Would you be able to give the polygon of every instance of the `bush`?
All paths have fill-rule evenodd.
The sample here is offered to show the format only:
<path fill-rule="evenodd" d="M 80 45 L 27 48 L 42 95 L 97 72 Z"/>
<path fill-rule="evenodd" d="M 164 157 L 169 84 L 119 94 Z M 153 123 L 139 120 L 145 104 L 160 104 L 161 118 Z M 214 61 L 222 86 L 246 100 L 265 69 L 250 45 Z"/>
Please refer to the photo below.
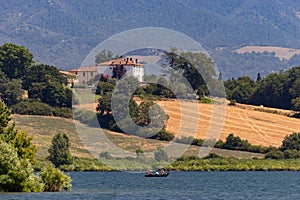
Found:
<path fill-rule="evenodd" d="M 265 157 L 267 160 L 268 158 L 271 159 L 283 159 L 284 157 L 284 153 L 278 149 L 274 149 L 270 150 L 267 154 L 266 152 Z"/>
<path fill-rule="evenodd" d="M 64 107 L 60 108 L 56 108 L 53 113 L 54 116 L 66 118 L 72 118 L 73 116 L 72 109 Z"/>
<path fill-rule="evenodd" d="M 55 109 L 47 104 L 40 102 L 33 102 L 27 101 L 23 101 L 11 107 L 12 113 L 20 114 L 25 115 L 37 115 L 48 116 L 52 116 Z"/>
<path fill-rule="evenodd" d="M 215 103 L 215 100 L 211 99 L 212 98 L 203 97 L 200 99 L 200 103 L 204 103 L 211 104 Z"/>
<path fill-rule="evenodd" d="M 299 151 L 300 149 L 300 133 L 295 133 L 285 136 L 284 140 L 282 142 L 281 150 L 285 151 L 286 150 L 292 150 L 294 149 Z"/>
<path fill-rule="evenodd" d="M 71 178 L 65 174 L 60 170 L 55 168 L 51 165 L 46 166 L 48 167 L 43 168 L 40 174 L 42 180 L 45 186 L 44 191 L 51 192 L 61 191 L 63 189 L 67 191 L 71 190 L 72 187 L 71 182 Z"/>
<path fill-rule="evenodd" d="M 300 152 L 298 150 L 292 149 L 293 150 L 288 150 L 284 151 L 284 158 L 287 159 L 296 159 L 300 158 Z"/>
<path fill-rule="evenodd" d="M 163 141 L 170 141 L 174 139 L 174 135 L 170 133 L 169 134 L 166 130 L 162 130 L 160 131 L 156 134 L 155 135 L 150 137 L 150 139 L 155 139 Z"/>
<path fill-rule="evenodd" d="M 11 107 L 12 113 L 24 115 L 32 115 L 51 116 L 55 116 L 67 118 L 72 118 L 72 110 L 69 108 L 64 107 L 60 108 L 51 107 L 51 106 L 45 103 L 39 102 L 23 101 Z"/>
<path fill-rule="evenodd" d="M 234 106 L 236 105 L 236 100 L 230 100 L 230 103 L 227 105 Z"/>
<path fill-rule="evenodd" d="M 204 158 L 205 159 L 210 159 L 219 158 L 223 158 L 215 153 L 210 153 L 209 155 Z"/>

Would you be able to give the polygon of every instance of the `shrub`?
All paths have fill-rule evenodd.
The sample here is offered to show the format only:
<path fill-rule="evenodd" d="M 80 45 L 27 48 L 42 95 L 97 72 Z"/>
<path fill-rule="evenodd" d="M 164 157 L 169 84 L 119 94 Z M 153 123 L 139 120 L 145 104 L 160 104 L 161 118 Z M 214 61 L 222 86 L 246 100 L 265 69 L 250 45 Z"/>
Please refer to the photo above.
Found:
<path fill-rule="evenodd" d="M 215 153 L 210 153 L 209 155 L 204 158 L 206 159 L 210 159 L 219 158 L 223 158 Z"/>
<path fill-rule="evenodd" d="M 287 159 L 295 159 L 300 158 L 300 152 L 297 150 L 293 149 L 289 149 L 289 150 L 284 151 L 284 158 Z"/>
<path fill-rule="evenodd" d="M 164 129 L 158 132 L 158 133 L 153 136 L 150 137 L 150 139 L 155 139 L 163 141 L 170 141 L 174 139 L 174 135 L 170 133 L 169 133 L 165 130 Z"/>
<path fill-rule="evenodd" d="M 14 113 L 24 115 L 32 115 L 51 116 L 55 116 L 67 118 L 72 118 L 72 110 L 69 108 L 64 107 L 60 108 L 51 107 L 51 106 L 45 103 L 39 102 L 23 101 L 11 107 L 12 113 Z"/>
<path fill-rule="evenodd" d="M 292 133 L 292 134 L 285 136 L 284 140 L 282 142 L 281 150 L 286 151 L 284 150 L 294 149 L 299 151 L 300 149 L 300 133 Z"/>
<path fill-rule="evenodd" d="M 236 105 L 236 100 L 230 100 L 230 103 L 227 105 L 234 106 Z"/>
<path fill-rule="evenodd" d="M 60 108 L 55 108 L 55 109 L 53 113 L 54 116 L 66 118 L 72 118 L 73 116 L 72 109 L 64 107 Z"/>
<path fill-rule="evenodd" d="M 47 104 L 40 102 L 33 102 L 27 101 L 23 101 L 11 107 L 12 113 L 15 113 L 25 115 L 39 115 L 48 116 L 52 116 L 54 111 L 54 108 L 53 108 Z"/>
<path fill-rule="evenodd" d="M 51 165 L 46 166 L 48 167 L 43 168 L 40 174 L 42 180 L 45 186 L 45 188 L 44 190 L 48 192 L 53 192 L 60 191 L 63 189 L 67 191 L 71 190 L 72 187 L 71 182 L 71 178 L 65 174 L 60 170 L 55 168 Z"/>
<path fill-rule="evenodd" d="M 284 153 L 278 149 L 273 149 L 271 150 L 267 153 L 265 154 L 265 158 L 274 159 L 283 159 L 284 157 Z"/>
<path fill-rule="evenodd" d="M 215 100 L 214 100 L 210 98 L 205 97 L 201 97 L 200 102 L 200 103 L 204 103 L 211 104 L 215 103 Z"/>

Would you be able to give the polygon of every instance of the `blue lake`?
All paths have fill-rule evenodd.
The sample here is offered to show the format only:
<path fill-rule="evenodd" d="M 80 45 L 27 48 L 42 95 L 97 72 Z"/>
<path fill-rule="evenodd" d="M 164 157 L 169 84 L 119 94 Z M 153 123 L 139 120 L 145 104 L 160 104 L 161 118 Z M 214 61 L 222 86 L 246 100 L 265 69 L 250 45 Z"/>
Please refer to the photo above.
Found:
<path fill-rule="evenodd" d="M 144 177 L 144 173 L 134 172 L 71 172 L 73 188 L 71 192 L 43 193 L 20 193 L 0 194 L 0 199 L 30 199 L 57 200 L 70 199 L 74 200 L 79 199 L 124 199 L 128 200 L 133 199 L 226 199 L 300 199 L 300 172 L 171 172 L 170 176 L 158 178 L 154 177 Z"/>

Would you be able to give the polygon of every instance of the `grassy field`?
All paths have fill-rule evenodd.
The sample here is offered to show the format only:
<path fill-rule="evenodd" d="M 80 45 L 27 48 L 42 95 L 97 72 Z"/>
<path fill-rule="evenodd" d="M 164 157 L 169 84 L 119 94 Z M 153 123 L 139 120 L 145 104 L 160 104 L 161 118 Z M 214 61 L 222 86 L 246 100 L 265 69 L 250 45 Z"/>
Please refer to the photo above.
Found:
<path fill-rule="evenodd" d="M 289 117 L 293 114 L 293 111 L 241 104 L 236 104 L 236 106 L 221 105 L 190 102 L 185 102 L 184 105 L 178 101 L 169 101 L 156 101 L 165 111 L 169 118 L 166 125 L 167 131 L 173 134 L 179 134 L 179 136 L 194 136 L 197 138 L 218 138 L 224 141 L 229 134 L 231 133 L 244 139 L 255 145 L 270 146 L 280 146 L 285 136 L 294 132 L 300 132 L 300 119 Z M 91 103 L 89 104 L 79 104 L 81 108 L 94 111 L 98 103 Z"/>
<path fill-rule="evenodd" d="M 21 115 L 13 115 L 12 118 L 16 123 L 16 127 L 28 132 L 33 138 L 33 142 L 38 148 L 37 154 L 38 158 L 45 158 L 48 154 L 48 150 L 51 144 L 51 140 L 55 134 L 60 133 L 66 133 L 70 139 L 71 144 L 71 148 L 70 148 L 72 155 L 79 157 L 86 158 L 92 158 L 91 154 L 87 149 L 85 144 L 81 141 L 85 141 L 85 135 L 89 136 L 88 132 L 84 135 L 79 134 L 73 120 L 69 119 L 54 117 L 33 116 Z M 169 143 L 161 141 L 141 138 L 139 137 L 122 134 L 109 131 L 104 131 L 105 135 L 113 144 L 126 151 L 134 153 L 137 149 L 141 149 L 145 152 L 151 152 L 163 147 L 167 146 Z M 261 154 L 251 153 L 247 152 L 237 151 L 224 150 L 220 149 L 213 149 L 210 151 L 224 157 L 247 158 L 252 158 L 254 157 L 261 158 L 264 156 Z M 184 155 L 187 156 L 199 156 L 199 147 L 193 146 L 189 146 L 187 150 Z M 104 144 L 96 144 L 96 149 L 92 149 L 98 153 L 105 152 Z M 98 128 L 91 128 L 92 131 Z"/>
<path fill-rule="evenodd" d="M 247 53 L 257 52 L 261 53 L 266 52 L 270 52 L 270 53 L 274 52 L 276 57 L 277 57 L 282 60 L 285 59 L 289 60 L 291 58 L 295 55 L 299 55 L 300 54 L 300 50 L 298 49 L 285 48 L 281 47 L 269 46 L 246 46 L 241 48 L 235 51 L 238 53 Z"/>

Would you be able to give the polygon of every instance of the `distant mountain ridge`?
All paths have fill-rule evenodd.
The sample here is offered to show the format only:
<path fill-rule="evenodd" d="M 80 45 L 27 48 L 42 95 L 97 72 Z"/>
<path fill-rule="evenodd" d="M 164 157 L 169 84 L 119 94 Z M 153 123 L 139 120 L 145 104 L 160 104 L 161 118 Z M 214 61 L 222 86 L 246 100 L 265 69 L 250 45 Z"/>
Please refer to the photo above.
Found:
<path fill-rule="evenodd" d="M 55 0 L 13 0 L 9 1 L 2 1 L 0 5 L 0 44 L 11 42 L 23 45 L 34 53 L 36 61 L 53 65 L 63 69 L 77 68 L 88 53 L 99 43 L 114 34 L 134 28 L 147 27 L 160 27 L 169 28 L 183 33 L 200 42 L 211 54 L 218 64 L 220 71 L 224 71 L 225 77 L 242 75 L 233 70 L 238 66 L 230 66 L 229 61 L 219 56 L 225 54 L 216 50 L 220 47 L 225 47 L 229 50 L 248 45 L 253 46 L 264 45 L 300 49 L 300 1 L 294 0 L 266 0 L 262 1 L 254 0 L 216 0 L 212 1 L 202 0 L 144 0 L 138 1 L 126 0 L 122 1 L 114 0 L 107 1 Z M 268 65 L 265 74 L 271 71 L 278 70 L 275 66 Z M 296 58 L 290 65 L 297 64 L 300 59 Z M 274 61 L 273 65 L 278 65 L 286 67 L 291 67 L 284 64 L 278 64 Z M 253 77 L 254 72 L 248 73 Z M 238 55 L 229 55 L 234 57 Z"/>

